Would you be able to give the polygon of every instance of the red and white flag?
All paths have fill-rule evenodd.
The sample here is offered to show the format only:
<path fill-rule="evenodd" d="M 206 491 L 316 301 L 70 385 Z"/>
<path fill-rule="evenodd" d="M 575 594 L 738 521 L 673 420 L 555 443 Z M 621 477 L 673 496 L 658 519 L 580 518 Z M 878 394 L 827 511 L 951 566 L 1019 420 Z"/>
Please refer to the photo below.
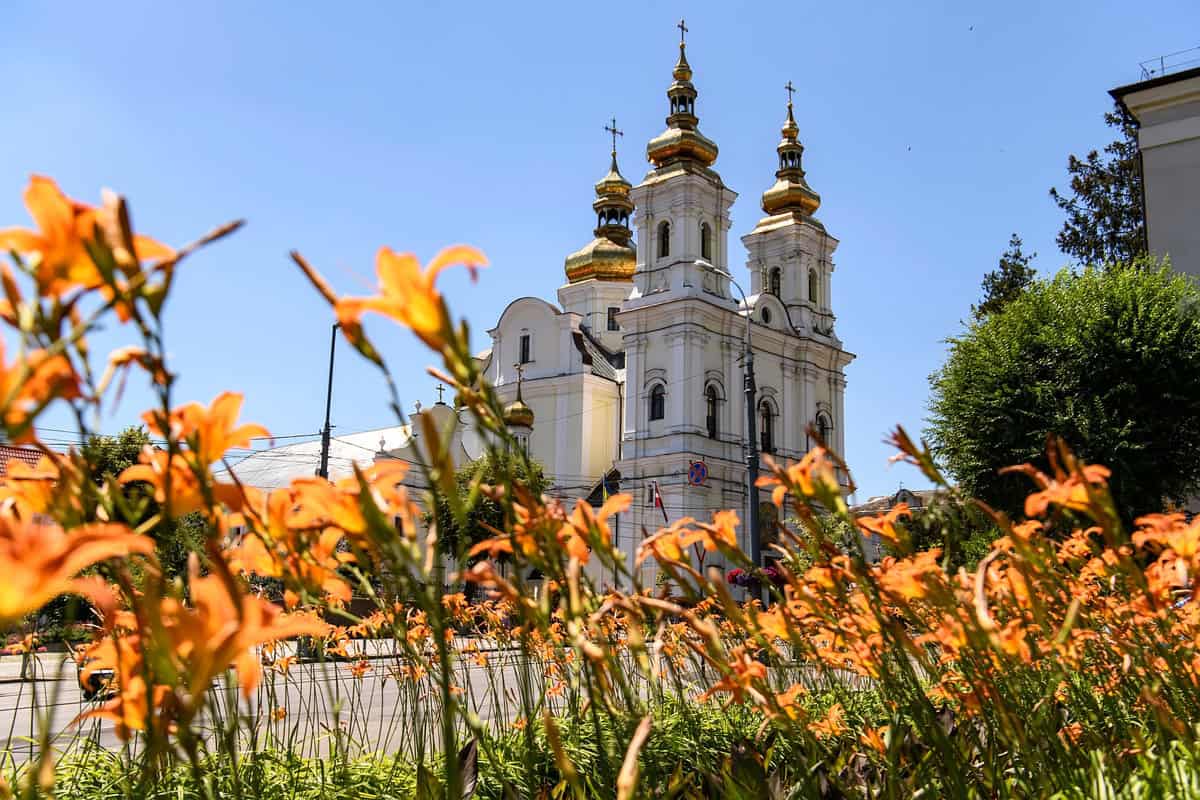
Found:
<path fill-rule="evenodd" d="M 669 521 L 661 493 L 660 493 L 657 481 L 652 481 L 653 497 L 654 505 L 662 511 L 664 519 L 664 524 L 669 525 Z"/>

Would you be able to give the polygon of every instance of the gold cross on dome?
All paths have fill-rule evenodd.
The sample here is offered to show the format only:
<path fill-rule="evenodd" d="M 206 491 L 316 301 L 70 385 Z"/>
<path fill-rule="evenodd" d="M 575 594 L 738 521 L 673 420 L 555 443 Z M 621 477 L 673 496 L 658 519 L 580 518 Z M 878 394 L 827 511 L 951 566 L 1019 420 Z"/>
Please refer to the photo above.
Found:
<path fill-rule="evenodd" d="M 516 370 L 519 384 L 523 379 L 524 365 L 519 363 L 514 364 L 514 369 Z"/>
<path fill-rule="evenodd" d="M 443 384 L 439 383 L 436 388 L 436 391 L 438 395 L 438 402 L 439 404 L 443 402 L 443 394 L 446 388 Z"/>
<path fill-rule="evenodd" d="M 788 94 L 788 103 L 791 104 L 792 102 L 792 97 L 795 90 L 793 85 L 791 81 L 789 80 L 785 87 Z"/>
<path fill-rule="evenodd" d="M 689 30 L 686 26 L 685 21 L 682 17 L 677 26 L 681 32 L 681 44 L 685 43 L 685 35 Z"/>
<path fill-rule="evenodd" d="M 617 136 L 623 136 L 624 132 L 617 129 L 616 124 L 617 122 L 614 115 L 611 121 L 611 125 L 606 125 L 604 129 L 612 135 L 612 152 L 615 158 Z"/>

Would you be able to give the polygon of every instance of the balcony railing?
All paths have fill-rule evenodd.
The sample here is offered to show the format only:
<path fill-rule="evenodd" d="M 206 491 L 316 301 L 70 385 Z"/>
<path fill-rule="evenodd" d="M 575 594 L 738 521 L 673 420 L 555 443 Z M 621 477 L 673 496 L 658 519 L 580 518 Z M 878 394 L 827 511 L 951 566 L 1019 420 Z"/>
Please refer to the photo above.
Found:
<path fill-rule="evenodd" d="M 1142 80 L 1147 80 L 1178 72 L 1195 67 L 1200 66 L 1200 46 L 1198 46 L 1144 61 L 1139 63 Z"/>

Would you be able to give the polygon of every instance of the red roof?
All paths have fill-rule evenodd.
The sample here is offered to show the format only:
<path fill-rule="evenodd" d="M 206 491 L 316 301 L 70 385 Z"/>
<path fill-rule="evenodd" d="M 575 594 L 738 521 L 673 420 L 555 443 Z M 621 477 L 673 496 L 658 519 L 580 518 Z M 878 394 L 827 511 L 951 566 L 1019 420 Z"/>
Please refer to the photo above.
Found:
<path fill-rule="evenodd" d="M 42 453 L 37 449 L 4 444 L 0 444 L 0 476 L 6 475 L 8 462 L 14 460 L 20 461 L 32 466 L 36 466 L 42 457 Z"/>

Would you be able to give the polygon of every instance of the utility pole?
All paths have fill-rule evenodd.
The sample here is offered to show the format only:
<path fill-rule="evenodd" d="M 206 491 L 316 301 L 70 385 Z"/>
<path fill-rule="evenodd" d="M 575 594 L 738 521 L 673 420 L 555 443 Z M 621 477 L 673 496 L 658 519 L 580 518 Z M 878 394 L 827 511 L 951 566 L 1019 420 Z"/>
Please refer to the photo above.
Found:
<path fill-rule="evenodd" d="M 757 444 L 756 419 L 756 384 L 753 353 L 750 343 L 749 327 L 751 310 L 747 309 L 747 331 L 744 354 L 744 388 L 746 409 L 747 451 L 747 495 L 749 500 L 748 519 L 750 542 L 750 554 L 755 567 L 762 567 L 761 545 L 759 525 L 759 494 L 757 484 L 759 469 L 759 456 Z"/>
<path fill-rule="evenodd" d="M 333 323 L 331 334 L 325 418 L 322 434 L 320 462 L 317 476 L 327 479 L 329 478 L 328 466 L 331 437 L 331 430 L 330 419 L 336 339 L 339 323 Z"/>

